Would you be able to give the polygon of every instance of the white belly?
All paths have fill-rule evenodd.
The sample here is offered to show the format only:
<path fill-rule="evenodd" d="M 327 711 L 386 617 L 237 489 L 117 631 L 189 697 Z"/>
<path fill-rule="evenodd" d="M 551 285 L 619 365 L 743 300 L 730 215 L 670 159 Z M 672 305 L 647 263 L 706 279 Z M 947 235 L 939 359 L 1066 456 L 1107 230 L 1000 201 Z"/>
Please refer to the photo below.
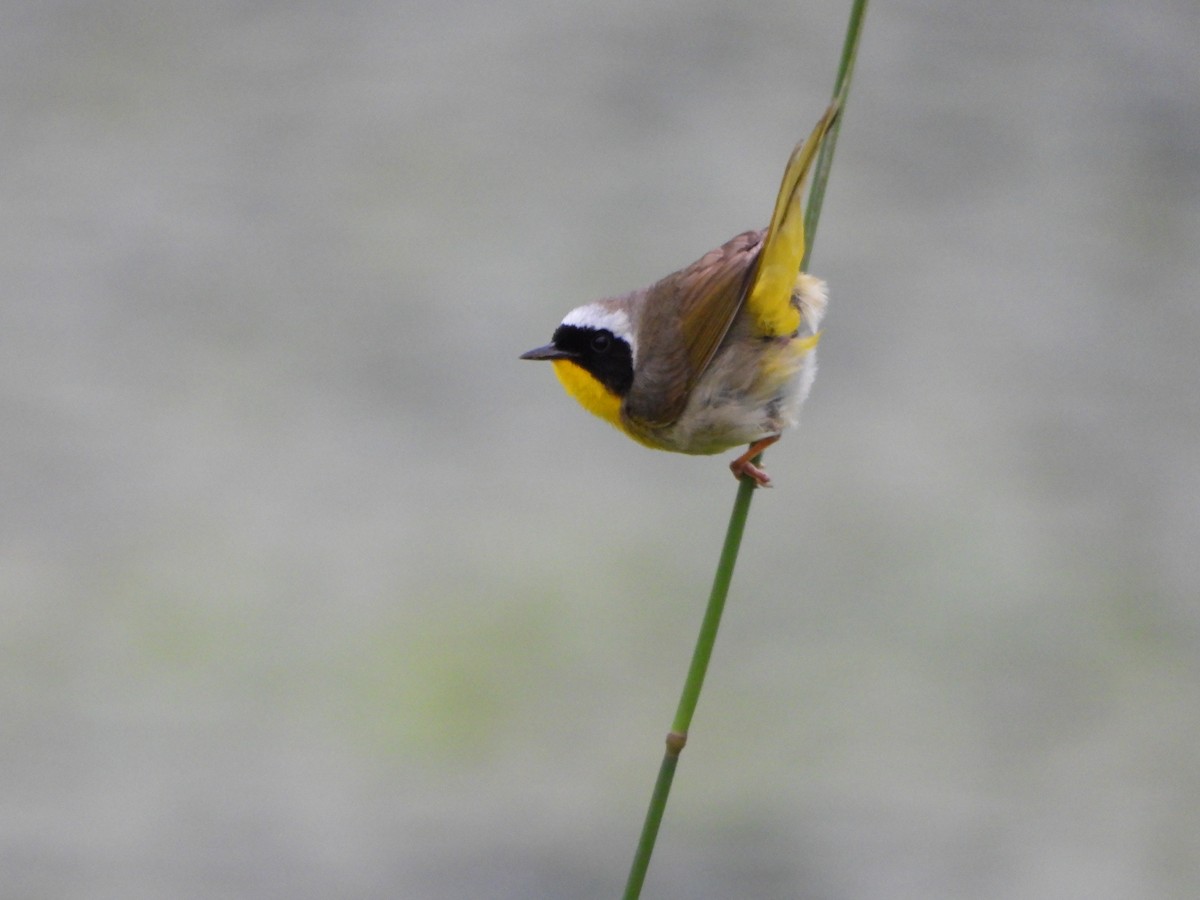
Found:
<path fill-rule="evenodd" d="M 711 454 L 777 434 L 796 424 L 800 406 L 810 391 L 816 372 L 816 353 L 812 337 L 759 339 L 755 345 L 738 344 L 727 348 L 715 358 L 695 388 L 683 414 L 673 426 L 658 435 L 671 450 L 692 454 Z"/>

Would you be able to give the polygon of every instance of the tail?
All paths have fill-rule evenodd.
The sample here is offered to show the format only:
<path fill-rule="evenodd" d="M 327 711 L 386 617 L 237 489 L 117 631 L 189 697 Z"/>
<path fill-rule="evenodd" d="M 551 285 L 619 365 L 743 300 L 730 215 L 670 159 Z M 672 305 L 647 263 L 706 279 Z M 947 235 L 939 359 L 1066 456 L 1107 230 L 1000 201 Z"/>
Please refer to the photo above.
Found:
<path fill-rule="evenodd" d="M 840 110 L 837 101 L 831 104 L 806 140 L 795 148 L 786 167 L 771 222 L 758 258 L 756 271 L 747 299 L 747 306 L 759 332 L 767 336 L 784 336 L 794 334 L 800 325 L 801 313 L 790 301 L 805 253 L 804 211 L 802 207 L 802 196 L 809 171 L 822 140 Z"/>

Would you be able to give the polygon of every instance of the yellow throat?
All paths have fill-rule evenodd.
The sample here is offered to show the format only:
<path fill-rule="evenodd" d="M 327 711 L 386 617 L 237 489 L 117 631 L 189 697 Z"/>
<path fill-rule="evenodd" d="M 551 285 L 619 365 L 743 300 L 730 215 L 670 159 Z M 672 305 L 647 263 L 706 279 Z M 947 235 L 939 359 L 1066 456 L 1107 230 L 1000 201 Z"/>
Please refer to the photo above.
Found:
<path fill-rule="evenodd" d="M 563 359 L 552 360 L 556 375 L 567 392 L 588 411 L 625 432 L 620 416 L 621 398 L 612 393 L 588 371 L 569 360 Z"/>

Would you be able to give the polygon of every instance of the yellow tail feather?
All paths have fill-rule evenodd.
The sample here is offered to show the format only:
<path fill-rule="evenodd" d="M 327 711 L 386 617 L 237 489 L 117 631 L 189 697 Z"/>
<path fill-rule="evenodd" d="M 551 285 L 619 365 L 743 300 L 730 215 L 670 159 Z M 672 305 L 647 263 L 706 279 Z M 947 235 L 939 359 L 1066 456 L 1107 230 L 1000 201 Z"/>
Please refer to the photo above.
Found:
<path fill-rule="evenodd" d="M 804 212 L 802 206 L 802 196 L 808 173 L 821 142 L 838 111 L 837 103 L 829 107 L 806 140 L 795 148 L 786 167 L 773 215 L 759 258 L 755 278 L 747 299 L 748 308 L 761 334 L 780 336 L 794 334 L 800 325 L 800 313 L 790 300 L 805 252 Z"/>

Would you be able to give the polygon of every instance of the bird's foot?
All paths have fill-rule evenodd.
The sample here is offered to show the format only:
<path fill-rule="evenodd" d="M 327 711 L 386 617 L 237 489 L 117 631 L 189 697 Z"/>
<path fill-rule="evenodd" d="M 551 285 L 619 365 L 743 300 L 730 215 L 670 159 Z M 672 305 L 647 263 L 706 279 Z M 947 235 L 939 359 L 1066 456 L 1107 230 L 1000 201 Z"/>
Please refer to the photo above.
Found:
<path fill-rule="evenodd" d="M 734 475 L 739 480 L 744 477 L 750 478 L 754 483 L 755 487 L 771 487 L 771 478 L 765 471 L 756 464 L 754 460 L 768 447 L 779 440 L 780 435 L 774 435 L 755 442 L 751 444 L 746 452 L 731 463 L 730 468 Z"/>

